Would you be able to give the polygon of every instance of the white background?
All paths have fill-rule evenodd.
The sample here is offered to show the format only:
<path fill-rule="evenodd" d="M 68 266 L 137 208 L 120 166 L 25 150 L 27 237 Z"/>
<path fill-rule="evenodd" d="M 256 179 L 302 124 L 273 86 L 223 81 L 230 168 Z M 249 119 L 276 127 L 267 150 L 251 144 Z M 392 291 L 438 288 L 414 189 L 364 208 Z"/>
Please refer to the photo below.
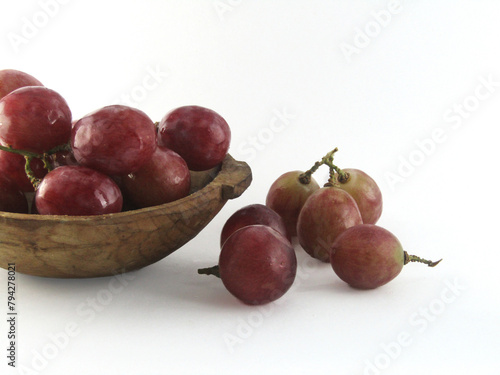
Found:
<path fill-rule="evenodd" d="M 231 155 L 252 165 L 254 181 L 239 199 L 228 202 L 218 216 L 192 241 L 164 260 L 120 279 L 59 280 L 17 275 L 18 334 L 16 370 L 7 367 L 7 271 L 0 272 L 0 303 L 5 314 L 0 323 L 0 374 L 309 374 L 497 374 L 500 368 L 500 320 L 498 254 L 498 212 L 497 129 L 500 119 L 500 3 L 496 1 L 247 1 L 243 0 L 199 1 L 39 1 L 2 2 L 0 6 L 0 69 L 13 68 L 30 73 L 68 99 L 75 118 L 106 105 L 129 100 L 156 120 L 175 107 L 193 103 L 214 109 L 227 119 L 232 129 Z M 374 291 L 357 291 L 341 283 L 328 265 L 315 262 L 296 244 L 300 272 L 293 287 L 282 299 L 263 307 L 247 307 L 232 297 L 217 278 L 197 275 L 196 269 L 217 263 L 219 234 L 226 219 L 237 209 L 251 203 L 264 203 L 268 188 L 277 177 L 288 170 L 306 169 L 333 147 L 338 147 L 337 165 L 365 170 L 379 183 L 384 197 L 384 212 L 379 224 L 395 233 L 408 251 L 443 263 L 433 269 L 417 264 L 408 264 L 394 281 Z M 323 184 L 327 171 L 321 168 L 315 176 Z"/>

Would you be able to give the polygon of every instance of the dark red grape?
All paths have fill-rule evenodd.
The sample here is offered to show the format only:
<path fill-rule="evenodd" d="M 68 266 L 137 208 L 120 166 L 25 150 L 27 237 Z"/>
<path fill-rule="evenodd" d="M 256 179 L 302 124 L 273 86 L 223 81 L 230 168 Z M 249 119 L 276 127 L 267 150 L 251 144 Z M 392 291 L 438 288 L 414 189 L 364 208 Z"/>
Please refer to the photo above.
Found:
<path fill-rule="evenodd" d="M 4 70 L 0 70 L 0 99 L 2 98 L 11 92 L 19 88 L 29 86 L 44 86 L 41 82 L 32 76 L 28 74 L 21 71 L 10 69 L 6 69 Z"/>
<path fill-rule="evenodd" d="M 237 298 L 247 304 L 256 305 L 268 303 L 281 297 L 289 290 L 295 278 L 297 266 L 297 259 L 293 248 L 288 240 L 278 232 L 266 225 L 250 225 L 242 228 L 231 235 L 222 247 L 219 259 L 219 273 L 222 281 L 227 290 Z"/>
<path fill-rule="evenodd" d="M 97 171 L 81 166 L 61 166 L 48 173 L 39 186 L 35 195 L 35 203 L 37 212 L 42 215 L 96 215 L 120 212 L 122 208 L 123 201 L 121 191 L 111 178 Z"/>
<path fill-rule="evenodd" d="M 383 204 L 381 191 L 375 181 L 363 171 L 356 169 L 343 169 L 342 171 L 346 173 L 347 178 L 345 180 L 339 176 L 338 181 L 339 182 L 338 187 L 347 192 L 353 197 L 357 204 L 363 220 L 363 223 L 368 224 L 375 224 L 381 216 Z"/>
<path fill-rule="evenodd" d="M 163 204 L 182 198 L 188 195 L 190 190 L 190 173 L 186 163 L 177 153 L 164 147 L 158 146 L 151 159 L 136 172 L 130 174 L 122 177 L 120 185 L 126 197 L 136 206 L 141 208 Z"/>
<path fill-rule="evenodd" d="M 288 232 L 290 236 L 294 236 L 298 233 L 296 229 L 299 214 L 305 202 L 311 194 L 320 188 L 317 182 L 311 177 L 309 183 L 303 183 L 298 178 L 304 173 L 301 171 L 292 171 L 283 174 L 272 184 L 266 198 L 266 205 L 279 214 L 283 218 Z"/>
<path fill-rule="evenodd" d="M 198 171 L 207 170 L 216 166 L 224 159 L 227 153 L 230 143 L 231 136 L 230 129 L 226 121 L 217 113 L 212 110 L 203 107 L 195 106 L 185 106 L 173 110 L 163 117 L 158 126 L 158 144 L 171 149 L 178 153 L 187 163 L 190 170 Z"/>
<path fill-rule="evenodd" d="M 368 224 L 362 224 L 347 229 L 337 237 L 332 247 L 330 261 L 333 269 L 340 278 L 351 286 L 360 289 L 372 289 L 383 285 L 394 279 L 408 262 L 420 262 L 434 268 L 440 261 L 434 262 L 428 261 L 406 253 L 398 239 L 389 231 L 379 226 Z"/>
<path fill-rule="evenodd" d="M 145 113 L 137 109 L 121 105 L 110 105 L 84 116 L 73 125 L 71 140 L 71 144 L 74 156 L 79 164 L 95 169 L 109 175 L 125 175 L 139 170 L 152 156 L 156 148 L 156 130 L 153 122 Z"/>
<path fill-rule="evenodd" d="M 285 224 L 282 218 L 275 212 L 267 206 L 260 204 L 253 204 L 244 207 L 238 210 L 229 217 L 222 229 L 220 240 L 220 246 L 222 247 L 226 240 L 237 230 L 246 226 L 259 224 L 268 226 L 276 230 L 289 240 L 291 238 L 288 236 Z"/>
<path fill-rule="evenodd" d="M 23 150 L 41 154 L 68 142 L 71 134 L 71 112 L 65 100 L 56 92 L 45 87 L 37 86 L 18 88 L 0 100 L 0 141 L 4 144 L 18 150 Z"/>
<path fill-rule="evenodd" d="M 25 160 L 24 156 L 6 151 L 0 150 L 0 174 L 7 176 L 24 192 L 33 192 L 34 190 L 33 186 L 26 174 L 25 169 L 26 160 Z M 48 172 L 44 166 L 43 161 L 37 158 L 33 158 L 30 163 L 31 168 L 35 178 L 42 179 Z"/>
<path fill-rule="evenodd" d="M 28 213 L 28 203 L 26 198 L 24 194 L 18 187 L 14 182 L 4 175 L 0 175 L 0 211 L 6 212 L 19 213 Z"/>
<path fill-rule="evenodd" d="M 330 258 L 330 250 L 333 243 L 339 234 L 348 228 L 355 225 L 362 224 L 362 220 L 361 215 L 354 199 L 346 192 L 336 187 L 323 187 L 312 194 L 305 203 L 299 215 L 297 227 L 297 231 L 299 242 L 306 252 L 313 257 L 325 262 L 329 262 Z"/>

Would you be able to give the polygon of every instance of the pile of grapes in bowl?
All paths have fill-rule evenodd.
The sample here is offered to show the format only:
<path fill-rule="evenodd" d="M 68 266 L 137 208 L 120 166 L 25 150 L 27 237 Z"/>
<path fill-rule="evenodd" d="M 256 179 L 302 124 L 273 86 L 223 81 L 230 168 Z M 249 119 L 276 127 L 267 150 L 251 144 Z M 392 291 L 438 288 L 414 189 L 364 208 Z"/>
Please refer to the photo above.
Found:
<path fill-rule="evenodd" d="M 227 122 L 215 111 L 199 106 L 184 106 L 169 111 L 158 123 L 154 123 L 144 112 L 128 106 L 112 105 L 101 108 L 75 121 L 67 103 L 61 95 L 25 72 L 0 69 L 0 260 L 2 268 L 12 263 L 20 273 L 49 277 L 89 277 L 106 276 L 141 268 L 158 261 L 179 248 L 197 235 L 215 216 L 228 200 L 239 197 L 251 183 L 251 169 L 246 163 L 234 160 L 228 153 L 231 135 Z"/>

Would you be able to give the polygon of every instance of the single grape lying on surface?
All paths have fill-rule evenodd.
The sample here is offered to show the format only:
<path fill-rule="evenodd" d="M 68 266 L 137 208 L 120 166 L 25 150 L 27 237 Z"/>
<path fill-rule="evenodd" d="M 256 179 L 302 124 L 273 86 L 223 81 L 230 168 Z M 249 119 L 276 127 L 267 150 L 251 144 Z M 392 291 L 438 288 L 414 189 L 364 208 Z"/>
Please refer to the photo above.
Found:
<path fill-rule="evenodd" d="M 440 261 L 435 262 L 427 261 L 407 253 L 397 238 L 390 232 L 382 227 L 370 224 L 362 224 L 347 229 L 338 236 L 332 247 L 330 261 L 334 272 L 344 281 L 351 286 L 360 289 L 373 289 L 383 285 L 394 279 L 408 262 L 420 262 L 432 267 L 436 266 Z"/>
<path fill-rule="evenodd" d="M 220 277 L 226 289 L 237 298 L 246 304 L 255 305 L 265 304 L 276 300 L 283 296 L 290 288 L 295 278 L 297 269 L 297 259 L 293 248 L 289 241 L 280 233 L 267 225 L 248 225 L 234 232 L 225 242 L 220 253 L 218 266 L 213 273 L 214 268 L 210 269 L 199 270 L 199 273 L 215 274 Z"/>

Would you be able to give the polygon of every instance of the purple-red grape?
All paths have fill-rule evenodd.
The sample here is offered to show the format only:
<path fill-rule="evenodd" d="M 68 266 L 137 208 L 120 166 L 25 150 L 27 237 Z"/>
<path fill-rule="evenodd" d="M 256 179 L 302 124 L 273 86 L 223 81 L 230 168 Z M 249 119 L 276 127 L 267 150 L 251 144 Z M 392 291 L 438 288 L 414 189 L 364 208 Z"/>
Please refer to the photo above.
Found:
<path fill-rule="evenodd" d="M 259 224 L 268 226 L 276 230 L 289 240 L 291 240 L 287 233 L 285 224 L 282 218 L 274 211 L 265 205 L 259 204 L 251 204 L 238 210 L 231 215 L 226 222 L 221 232 L 220 245 L 222 247 L 226 240 L 236 231 L 246 226 Z"/>
<path fill-rule="evenodd" d="M 0 70 L 0 99 L 2 98 L 11 92 L 19 88 L 29 86 L 44 86 L 41 82 L 32 76 L 24 72 L 16 70 L 10 69 L 6 69 L 4 70 Z"/>
<path fill-rule="evenodd" d="M 189 170 L 186 163 L 178 154 L 171 150 L 160 146 L 158 146 L 151 159 L 136 172 L 123 176 L 120 185 L 124 194 L 135 206 L 140 208 L 158 205 L 170 202 L 184 197 L 189 194 L 191 178 Z"/>
<path fill-rule="evenodd" d="M 25 169 L 26 160 L 25 160 L 24 156 L 6 151 L 0 150 L 0 174 L 9 177 L 19 188 L 22 192 L 33 192 L 34 190 L 33 186 L 26 174 Z M 34 158 L 29 162 L 35 178 L 41 179 L 49 172 L 45 169 L 42 159 Z"/>
<path fill-rule="evenodd" d="M 123 199 L 121 191 L 113 180 L 109 177 L 99 172 L 89 168 L 81 166 L 61 166 L 48 173 L 39 185 L 35 195 L 35 203 L 37 212 L 42 215 L 70 215 L 74 216 L 83 215 L 97 215 L 120 212 L 122 208 Z"/>
<path fill-rule="evenodd" d="M 269 303 L 281 297 L 289 290 L 295 278 L 297 267 L 297 259 L 293 248 L 288 240 L 278 232 L 266 225 L 250 225 L 242 228 L 232 234 L 223 245 L 219 259 L 219 273 L 222 281 L 227 290 L 237 298 L 247 304 L 254 305 Z"/>
<path fill-rule="evenodd" d="M 394 279 L 408 262 L 418 262 L 426 264 L 432 268 L 441 261 L 433 262 L 406 253 L 397 237 L 389 231 L 379 226 L 370 224 L 362 224 L 348 228 L 338 236 L 331 248 L 330 262 L 335 273 L 345 282 L 354 288 L 363 289 L 373 289 L 383 285 Z"/>
<path fill-rule="evenodd" d="M 375 224 L 381 216 L 383 205 L 381 192 L 375 181 L 363 171 L 356 169 L 342 169 L 347 174 L 348 178 L 345 180 L 339 177 L 338 180 L 338 187 L 347 192 L 353 197 L 357 204 L 363 220 L 363 223 L 368 224 Z"/>
<path fill-rule="evenodd" d="M 153 122 L 145 113 L 137 109 L 120 105 L 110 105 L 84 116 L 74 124 L 71 134 L 71 144 L 74 156 L 79 164 L 92 168 L 108 175 L 125 175 L 139 170 L 152 156 L 156 148 L 156 130 Z"/>
<path fill-rule="evenodd" d="M 324 262 L 329 262 L 330 258 L 330 250 L 333 243 L 339 234 L 348 228 L 355 225 L 362 224 L 362 218 L 356 203 L 352 197 L 344 191 L 336 187 L 323 187 L 312 194 L 305 203 L 299 215 L 297 227 L 297 231 L 299 242 L 305 251 L 311 256 Z"/>
<path fill-rule="evenodd" d="M 4 175 L 0 174 L 0 211 L 6 212 L 19 213 L 28 213 L 28 203 L 26 198 L 24 194 L 18 187 L 14 182 Z"/>
<path fill-rule="evenodd" d="M 279 214 L 283 219 L 286 225 L 287 231 L 290 236 L 296 236 L 297 232 L 296 228 L 299 214 L 305 202 L 311 194 L 320 188 L 317 182 L 311 176 L 310 183 L 302 183 L 298 178 L 304 173 L 301 171 L 291 171 L 283 174 L 271 185 L 266 198 L 266 205 Z"/>
<path fill-rule="evenodd" d="M 68 142 L 71 134 L 71 112 L 64 98 L 56 92 L 48 88 L 40 86 L 21 87 L 0 99 L 0 142 L 4 145 L 8 145 L 12 148 L 42 154 L 58 146 Z"/>
<path fill-rule="evenodd" d="M 334 271 L 343 281 L 356 288 L 363 289 L 372 289 L 387 283 L 396 277 L 401 271 L 404 265 L 404 251 L 400 242 L 392 233 L 385 229 L 375 225 L 367 224 L 350 227 L 339 235 L 332 247 L 331 256 L 330 260 Z"/>
<path fill-rule="evenodd" d="M 198 106 L 182 106 L 166 114 L 160 122 L 158 128 L 158 144 L 171 149 L 178 153 L 187 163 L 190 170 L 198 171 L 207 170 L 214 167 L 223 161 L 229 148 L 231 136 L 230 129 L 226 121 L 217 113 L 210 109 Z"/>

